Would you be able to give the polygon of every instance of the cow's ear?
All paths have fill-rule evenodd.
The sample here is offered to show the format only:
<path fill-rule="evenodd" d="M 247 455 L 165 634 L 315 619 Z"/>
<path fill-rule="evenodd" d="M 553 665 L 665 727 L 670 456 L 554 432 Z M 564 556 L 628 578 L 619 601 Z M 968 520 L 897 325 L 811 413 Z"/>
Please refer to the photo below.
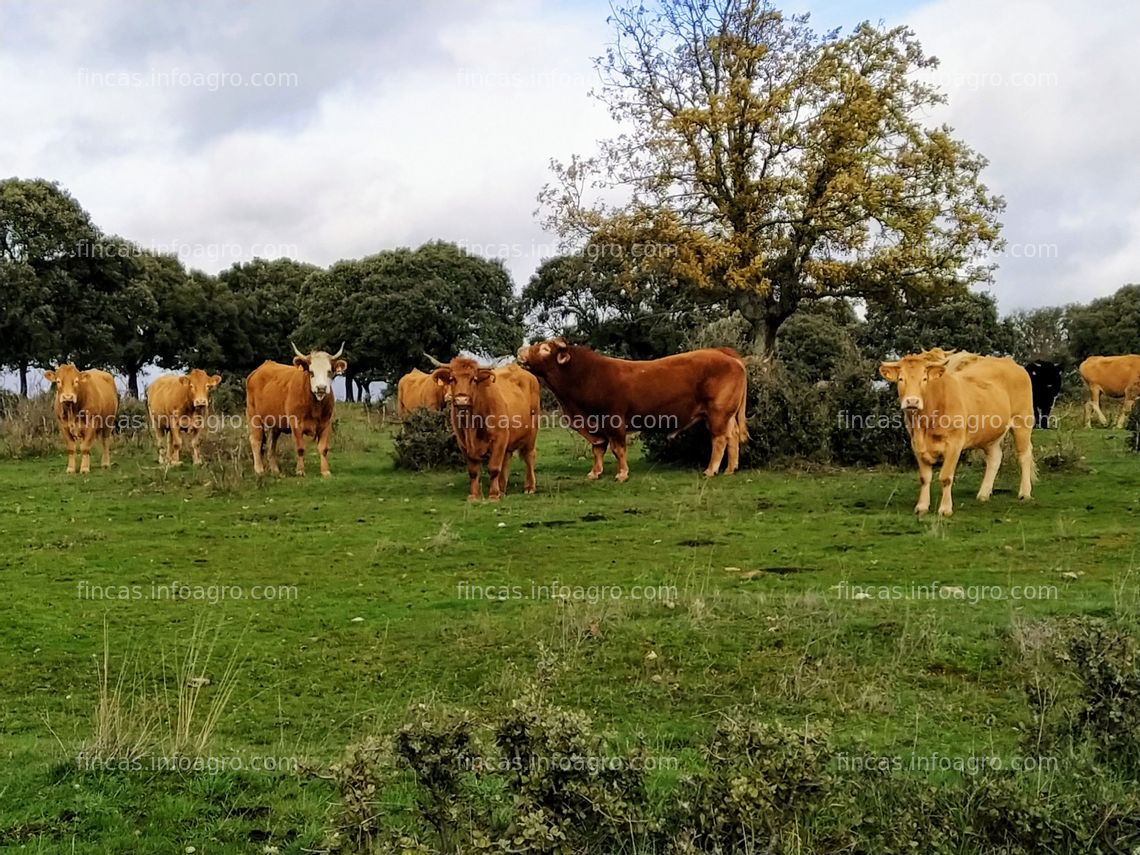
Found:
<path fill-rule="evenodd" d="M 343 359 L 337 359 L 333 364 L 333 373 L 339 375 L 344 373 L 347 369 L 347 361 Z"/>
<path fill-rule="evenodd" d="M 556 357 L 556 362 L 561 365 L 565 365 L 570 361 L 571 357 L 569 350 L 565 349 L 560 349 Z"/>
<path fill-rule="evenodd" d="M 293 360 L 293 364 L 296 366 L 300 366 L 308 370 L 310 362 L 308 356 L 296 355 Z"/>
<path fill-rule="evenodd" d="M 442 386 L 450 384 L 453 380 L 453 376 L 449 368 L 445 367 L 441 367 L 434 370 L 430 376 L 438 385 Z"/>
<path fill-rule="evenodd" d="M 925 370 L 925 375 L 927 379 L 935 379 L 944 375 L 946 367 L 947 366 L 943 363 L 928 365 Z"/>
<path fill-rule="evenodd" d="M 185 387 L 189 387 L 191 382 L 190 378 L 187 376 L 181 376 L 179 379 L 180 384 Z"/>
<path fill-rule="evenodd" d="M 208 387 L 211 388 L 217 387 L 222 381 L 221 375 L 212 375 L 208 380 Z"/>
<path fill-rule="evenodd" d="M 898 362 L 882 362 L 879 367 L 879 372 L 882 377 L 890 382 L 897 382 L 899 376 L 900 366 Z"/>
<path fill-rule="evenodd" d="M 476 374 L 475 382 L 480 383 L 487 382 L 488 380 L 493 384 L 496 380 L 496 376 L 491 369 L 480 369 Z"/>
<path fill-rule="evenodd" d="M 49 381 L 49 383 L 54 383 L 56 380 L 56 372 L 53 370 L 46 370 L 43 375 L 45 379 Z"/>

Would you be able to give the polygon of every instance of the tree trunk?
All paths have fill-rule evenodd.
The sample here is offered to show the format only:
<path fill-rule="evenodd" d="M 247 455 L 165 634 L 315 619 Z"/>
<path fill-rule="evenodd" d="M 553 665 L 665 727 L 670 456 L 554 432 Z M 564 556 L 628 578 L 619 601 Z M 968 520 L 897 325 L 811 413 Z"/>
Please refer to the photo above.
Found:
<path fill-rule="evenodd" d="M 22 361 L 19 365 L 18 370 L 20 381 L 20 393 L 21 397 L 26 398 L 28 397 L 28 363 Z"/>
<path fill-rule="evenodd" d="M 138 400 L 139 399 L 138 374 L 138 368 L 132 367 L 128 372 L 128 395 Z"/>
<path fill-rule="evenodd" d="M 347 403 L 354 403 L 353 378 L 346 376 L 345 379 L 345 399 Z"/>

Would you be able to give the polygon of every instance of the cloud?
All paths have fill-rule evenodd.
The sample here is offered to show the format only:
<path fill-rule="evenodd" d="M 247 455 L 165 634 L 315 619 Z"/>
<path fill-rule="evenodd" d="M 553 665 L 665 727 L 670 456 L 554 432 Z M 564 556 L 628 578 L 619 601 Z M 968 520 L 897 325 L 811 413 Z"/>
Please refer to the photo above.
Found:
<path fill-rule="evenodd" d="M 1004 234 L 1009 246 L 1001 258 L 993 291 L 1003 309 L 1081 301 L 1109 293 L 1138 278 L 1136 264 L 1140 252 L 1140 202 L 1134 189 L 1140 182 L 1140 164 L 1134 155 L 1140 117 L 1129 92 L 1134 50 L 1126 35 L 1140 27 L 1140 7 L 1114 0 L 1098 5 L 1095 15 L 1080 6 L 1058 2 L 967 0 L 941 0 L 897 17 L 915 30 L 925 49 L 942 60 L 934 76 L 949 97 L 949 104 L 933 118 L 951 123 L 957 135 L 991 160 L 984 179 L 1007 199 Z"/>

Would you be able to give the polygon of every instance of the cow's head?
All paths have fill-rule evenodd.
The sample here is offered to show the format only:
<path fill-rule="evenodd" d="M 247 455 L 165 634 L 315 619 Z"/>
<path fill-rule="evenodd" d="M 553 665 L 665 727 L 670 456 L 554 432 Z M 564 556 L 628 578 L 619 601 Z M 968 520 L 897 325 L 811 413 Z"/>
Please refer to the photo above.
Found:
<path fill-rule="evenodd" d="M 473 359 L 466 357 L 456 357 L 448 364 L 435 369 L 432 373 L 433 380 L 440 386 L 446 388 L 446 396 L 456 408 L 462 410 L 471 408 L 480 388 L 495 381 L 495 375 L 492 369 L 482 367 Z"/>
<path fill-rule="evenodd" d="M 188 376 L 181 377 L 180 381 L 183 387 L 187 390 L 194 409 L 205 409 L 208 405 L 209 391 L 219 385 L 222 379 L 220 375 L 208 375 L 201 369 L 193 369 Z"/>
<path fill-rule="evenodd" d="M 78 399 L 78 392 L 81 373 L 73 363 L 59 365 L 57 369 L 44 371 L 44 376 L 55 388 L 56 402 L 63 404 L 75 404 Z"/>
<path fill-rule="evenodd" d="M 345 372 L 347 368 L 347 362 L 341 358 L 343 351 L 343 344 L 336 354 L 331 355 L 324 351 L 313 351 L 307 354 L 301 353 L 291 341 L 295 354 L 293 363 L 306 371 L 309 376 L 311 392 L 317 401 L 321 401 L 328 395 L 332 393 L 332 382 L 334 377 Z"/>
<path fill-rule="evenodd" d="M 569 365 L 572 359 L 571 346 L 562 338 L 556 338 L 520 347 L 517 353 L 517 361 L 520 366 L 539 376 L 545 376 L 558 367 Z"/>
<path fill-rule="evenodd" d="M 922 356 L 911 355 L 894 362 L 883 362 L 879 368 L 880 375 L 892 383 L 896 383 L 900 405 L 903 410 L 916 410 L 921 411 L 924 407 L 924 396 L 929 382 L 943 375 L 946 367 L 945 361 L 933 362 Z"/>

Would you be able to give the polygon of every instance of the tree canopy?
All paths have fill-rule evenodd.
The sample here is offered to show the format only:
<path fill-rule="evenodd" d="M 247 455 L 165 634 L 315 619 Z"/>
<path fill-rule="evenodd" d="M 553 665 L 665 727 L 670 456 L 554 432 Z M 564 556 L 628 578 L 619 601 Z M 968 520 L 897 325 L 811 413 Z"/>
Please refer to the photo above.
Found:
<path fill-rule="evenodd" d="M 847 35 L 813 32 L 806 16 L 786 16 L 763 0 L 662 0 L 617 6 L 612 13 L 615 42 L 596 63 L 602 79 L 599 96 L 621 128 L 619 135 L 603 143 L 598 154 L 552 163 L 554 178 L 539 195 L 547 224 L 576 246 L 616 223 L 654 224 L 659 242 L 674 245 L 677 270 L 698 283 L 734 292 L 734 307 L 751 325 L 755 348 L 771 352 L 779 327 L 807 301 L 831 296 L 854 297 L 890 305 L 905 299 L 965 293 L 968 285 L 990 279 L 989 256 L 1001 246 L 997 216 L 1004 204 L 980 180 L 986 161 L 943 126 L 926 127 L 925 116 L 945 98 L 919 75 L 936 66 L 907 27 L 880 29 L 864 23 Z M 615 189 L 626 192 L 626 202 L 605 202 Z"/>

